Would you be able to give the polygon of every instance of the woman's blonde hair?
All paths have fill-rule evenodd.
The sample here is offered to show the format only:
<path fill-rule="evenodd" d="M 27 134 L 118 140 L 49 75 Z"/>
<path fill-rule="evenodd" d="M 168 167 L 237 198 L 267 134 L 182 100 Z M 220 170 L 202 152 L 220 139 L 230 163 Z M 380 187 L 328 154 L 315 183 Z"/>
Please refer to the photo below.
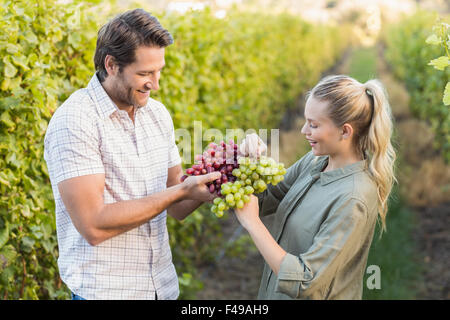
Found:
<path fill-rule="evenodd" d="M 308 94 L 319 100 L 329 102 L 329 116 L 336 126 L 340 127 L 347 123 L 351 124 L 354 130 L 354 137 L 353 142 L 356 149 L 362 156 L 368 159 L 368 170 L 377 187 L 378 203 L 378 211 L 382 226 L 382 231 L 386 231 L 386 216 L 388 209 L 388 200 L 393 184 L 397 181 L 394 174 L 394 162 L 396 158 L 396 153 L 391 143 L 391 138 L 393 130 L 393 119 L 385 88 L 380 81 L 373 79 L 368 81 L 363 84 L 348 76 L 342 75 L 334 75 L 323 78 Z"/>

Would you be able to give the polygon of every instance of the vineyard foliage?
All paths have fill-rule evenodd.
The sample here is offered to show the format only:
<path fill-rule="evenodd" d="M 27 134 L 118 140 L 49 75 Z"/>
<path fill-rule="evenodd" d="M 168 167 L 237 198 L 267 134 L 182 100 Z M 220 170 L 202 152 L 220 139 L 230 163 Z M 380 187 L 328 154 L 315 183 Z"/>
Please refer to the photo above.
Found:
<path fill-rule="evenodd" d="M 406 17 L 394 25 L 387 28 L 384 34 L 384 40 L 386 47 L 385 55 L 396 76 L 404 82 L 410 95 L 410 109 L 415 116 L 428 121 L 435 135 L 435 148 L 440 149 L 445 160 L 450 162 L 450 107 L 443 103 L 443 94 L 450 77 L 450 67 L 438 71 L 430 62 L 441 56 L 448 55 L 444 46 L 434 46 L 427 43 L 433 33 L 433 27 L 436 23 L 438 17 L 434 14 L 421 11 L 412 16 Z"/>
<path fill-rule="evenodd" d="M 0 139 L 0 299 L 61 299 L 69 297 L 67 288 L 60 281 L 57 265 L 58 250 L 55 224 L 53 196 L 43 155 L 43 140 L 49 119 L 57 107 L 74 91 L 86 86 L 94 71 L 93 58 L 98 28 L 119 11 L 113 2 L 99 5 L 99 1 L 74 1 L 69 4 L 53 0 L 39 0 L 19 1 L 3 1 L 0 7 L 0 55 Z M 216 128 L 223 131 L 227 128 L 272 128 L 277 126 L 285 110 L 294 106 L 295 99 L 317 81 L 323 71 L 334 63 L 348 43 L 344 29 L 312 25 L 288 15 L 263 15 L 232 12 L 224 19 L 217 19 L 209 10 L 182 15 L 168 14 L 155 14 L 174 37 L 175 43 L 166 49 L 166 66 L 161 78 L 161 90 L 153 97 L 163 102 L 173 117 L 175 128 L 185 128 L 192 131 L 194 120 L 202 122 L 202 128 Z M 204 207 L 181 223 L 168 218 L 168 225 L 174 260 L 180 278 L 181 298 L 191 297 L 201 286 L 194 266 L 201 261 L 214 257 L 222 244 L 217 219 Z"/>
<path fill-rule="evenodd" d="M 433 28 L 433 33 L 426 39 L 426 43 L 430 45 L 442 47 L 445 50 L 444 55 L 430 61 L 428 65 L 432 66 L 438 70 L 443 71 L 450 66 L 450 25 L 446 23 L 442 22 L 438 22 Z M 443 103 L 448 106 L 450 105 L 450 81 L 448 81 L 445 87 L 443 97 Z"/>

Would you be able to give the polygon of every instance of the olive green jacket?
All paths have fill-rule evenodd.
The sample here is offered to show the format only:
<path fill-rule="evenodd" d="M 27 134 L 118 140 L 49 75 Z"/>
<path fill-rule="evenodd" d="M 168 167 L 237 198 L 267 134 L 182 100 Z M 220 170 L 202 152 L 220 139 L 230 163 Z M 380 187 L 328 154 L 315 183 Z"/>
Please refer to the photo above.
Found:
<path fill-rule="evenodd" d="M 369 250 L 372 240 L 377 217 L 377 195 L 376 186 L 367 171 L 367 159 L 332 171 L 322 172 L 328 162 L 328 156 L 318 157 L 309 152 L 288 169 L 284 180 L 275 186 L 270 185 L 266 191 L 258 196 L 261 216 L 275 214 L 273 223 L 269 230 L 273 237 L 287 253 L 281 264 L 278 276 L 273 273 L 269 266 L 265 264 L 257 299 L 362 299 L 363 279 Z"/>

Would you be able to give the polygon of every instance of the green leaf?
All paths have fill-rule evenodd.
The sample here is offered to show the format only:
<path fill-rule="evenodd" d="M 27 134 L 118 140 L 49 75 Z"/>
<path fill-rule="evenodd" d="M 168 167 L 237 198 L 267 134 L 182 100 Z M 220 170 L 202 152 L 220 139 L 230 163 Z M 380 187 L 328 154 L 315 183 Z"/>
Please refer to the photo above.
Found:
<path fill-rule="evenodd" d="M 22 248 L 26 253 L 30 253 L 33 248 L 33 247 L 35 244 L 35 240 L 30 237 L 26 236 L 24 237 L 23 237 L 21 242 L 22 246 Z"/>
<path fill-rule="evenodd" d="M 192 279 L 192 275 L 188 273 L 184 273 L 183 272 L 182 277 L 179 278 L 180 285 L 188 286 L 191 283 Z"/>
<path fill-rule="evenodd" d="M 12 109 L 13 108 L 21 102 L 21 100 L 16 97 L 8 97 L 4 98 L 1 98 L 0 101 L 0 108 L 8 109 Z M 8 86 L 9 89 L 13 89 L 21 83 L 17 84 L 13 81 L 16 79 L 18 79 L 19 78 L 15 78 L 10 80 L 12 81 Z M 0 119 L 1 120 L 3 120 L 3 118 Z"/>
<path fill-rule="evenodd" d="M 17 54 L 15 53 L 19 52 L 19 46 L 15 44 L 9 43 L 6 45 L 7 51 L 8 53 L 13 54 Z"/>
<path fill-rule="evenodd" d="M 43 240 L 41 241 L 40 241 L 42 246 L 47 252 L 51 253 L 53 250 L 55 246 L 55 243 L 49 240 Z"/>
<path fill-rule="evenodd" d="M 10 183 L 8 179 L 8 178 L 4 172 L 0 172 L 0 184 L 6 185 L 6 186 L 10 187 Z"/>
<path fill-rule="evenodd" d="M 52 225 L 51 227 L 50 223 L 43 223 L 41 226 L 43 234 L 44 234 L 44 238 L 50 238 L 52 234 Z"/>
<path fill-rule="evenodd" d="M 426 40 L 427 45 L 428 44 L 435 45 L 441 45 L 439 44 L 443 41 L 435 34 L 430 35 Z"/>
<path fill-rule="evenodd" d="M 9 239 L 9 225 L 7 221 L 6 222 L 4 228 L 0 230 L 0 249 L 6 244 Z"/>
<path fill-rule="evenodd" d="M 39 240 L 40 239 L 43 237 L 43 234 L 41 230 L 40 226 L 35 225 L 30 227 L 32 233 L 35 238 Z"/>
<path fill-rule="evenodd" d="M 39 49 L 41 53 L 45 55 L 46 54 L 49 52 L 50 48 L 50 46 L 48 42 L 43 42 L 39 45 Z"/>
<path fill-rule="evenodd" d="M 17 69 L 8 61 L 5 62 L 5 67 L 4 72 L 5 76 L 11 78 L 15 76 L 17 72 Z"/>
<path fill-rule="evenodd" d="M 8 90 L 10 83 L 11 78 L 4 78 L 4 79 L 1 85 L 0 89 L 3 91 L 4 91 Z"/>
<path fill-rule="evenodd" d="M 12 120 L 10 116 L 8 111 L 4 111 L 6 112 L 3 112 L 0 118 L 1 122 L 2 122 L 8 127 L 14 127 L 15 125 L 15 124 Z"/>
<path fill-rule="evenodd" d="M 26 204 L 24 205 L 23 206 L 22 212 L 21 210 L 23 216 L 27 218 L 31 218 L 33 215 L 32 211 L 31 211 L 29 206 Z"/>
<path fill-rule="evenodd" d="M 17 158 L 16 155 L 16 153 L 12 152 L 8 154 L 5 159 L 7 163 L 14 166 L 14 167 L 19 168 L 21 163 L 20 162 Z"/>
<path fill-rule="evenodd" d="M 27 58 L 24 56 L 12 56 L 12 59 L 15 64 L 22 67 L 25 70 L 29 70 L 28 64 L 27 62 Z"/>
<path fill-rule="evenodd" d="M 39 42 L 37 36 L 30 30 L 28 30 L 25 34 L 25 38 L 29 43 L 33 44 L 37 44 Z"/>
<path fill-rule="evenodd" d="M 443 98 L 443 103 L 448 106 L 449 104 L 450 106 L 450 82 L 447 82 L 446 86 L 445 87 Z"/>
<path fill-rule="evenodd" d="M 3 247 L 0 251 L 0 269 L 3 279 L 4 268 L 6 268 L 9 264 L 13 263 L 17 255 L 17 253 L 15 249 L 12 245 L 8 244 Z"/>
<path fill-rule="evenodd" d="M 442 56 L 438 58 L 430 61 L 428 64 L 434 66 L 434 68 L 441 71 L 445 69 L 445 67 L 449 66 L 450 64 L 450 59 L 446 56 Z"/>
<path fill-rule="evenodd" d="M 78 49 L 80 47 L 81 43 L 81 38 L 80 34 L 76 33 L 71 33 L 70 35 L 69 33 L 68 40 L 69 44 L 71 44 L 73 48 Z"/>

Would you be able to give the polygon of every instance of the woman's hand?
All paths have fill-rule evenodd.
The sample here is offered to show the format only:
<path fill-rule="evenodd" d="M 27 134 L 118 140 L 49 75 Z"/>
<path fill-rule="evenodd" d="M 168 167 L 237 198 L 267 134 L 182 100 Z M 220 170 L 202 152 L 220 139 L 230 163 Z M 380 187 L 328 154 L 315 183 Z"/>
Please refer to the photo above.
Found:
<path fill-rule="evenodd" d="M 241 209 L 235 208 L 236 217 L 243 227 L 248 230 L 252 226 L 260 222 L 259 213 L 259 208 L 258 199 L 256 196 L 252 195 L 250 197 L 250 201 Z"/>
<path fill-rule="evenodd" d="M 261 155 L 265 154 L 267 150 L 267 146 L 264 142 L 256 133 L 252 133 L 252 134 L 247 135 L 239 147 L 240 152 L 243 156 L 252 158 L 253 159 L 258 159 L 262 156 Z"/>
<path fill-rule="evenodd" d="M 286 253 L 275 240 L 259 218 L 259 209 L 258 198 L 251 194 L 251 200 L 241 209 L 235 209 L 236 215 L 241 224 L 249 233 L 256 246 L 272 270 L 277 276 L 280 269 L 281 263 Z"/>

